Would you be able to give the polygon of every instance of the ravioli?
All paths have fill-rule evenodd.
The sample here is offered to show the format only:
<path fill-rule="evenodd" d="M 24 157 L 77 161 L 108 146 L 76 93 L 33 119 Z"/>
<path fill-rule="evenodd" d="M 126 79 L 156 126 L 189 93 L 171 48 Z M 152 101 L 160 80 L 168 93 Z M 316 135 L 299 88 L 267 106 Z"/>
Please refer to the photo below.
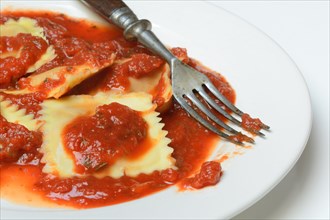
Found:
<path fill-rule="evenodd" d="M 0 25 L 1 35 L 2 36 L 12 37 L 17 35 L 21 33 L 30 34 L 34 36 L 40 37 L 46 40 L 46 39 L 43 32 L 43 28 L 39 27 L 36 20 L 29 18 L 24 17 L 20 17 L 18 20 L 10 19 L 7 21 L 2 25 Z"/>
<path fill-rule="evenodd" d="M 39 37 L 43 39 L 48 42 L 44 34 L 43 28 L 38 26 L 37 21 L 30 18 L 22 17 L 17 20 L 10 19 L 0 26 L 0 37 L 14 37 L 20 34 L 29 34 L 33 36 Z M 56 57 L 55 51 L 51 45 L 50 45 L 45 52 L 37 62 L 32 65 L 28 68 L 27 73 L 33 72 L 52 60 Z M 0 58 L 4 58 L 12 56 L 19 59 L 21 50 L 23 46 L 16 50 L 3 52 L 0 54 Z"/>
<path fill-rule="evenodd" d="M 81 65 L 73 66 L 60 66 L 41 73 L 35 73 L 25 78 L 20 79 L 18 83 L 22 89 L 12 90 L 0 90 L 3 92 L 9 94 L 20 94 L 20 95 L 29 93 L 40 92 L 46 95 L 46 98 L 55 98 L 57 99 L 69 91 L 75 86 L 81 83 L 81 82 L 97 73 L 103 69 L 111 65 L 115 57 L 114 53 L 112 56 L 108 58 L 108 61 L 102 64 L 98 65 L 93 64 L 93 62 L 87 62 Z"/>
<path fill-rule="evenodd" d="M 129 77 L 130 85 L 130 92 L 145 92 L 151 94 L 153 97 L 153 101 L 157 101 L 157 99 L 162 99 L 161 102 L 163 103 L 156 103 L 160 105 L 166 103 L 167 103 L 171 100 L 172 94 L 172 88 L 170 78 L 170 68 L 168 64 L 164 64 L 161 68 L 152 74 L 150 74 L 144 77 L 138 79 L 131 77 Z"/>
<path fill-rule="evenodd" d="M 108 59 L 109 61 L 99 66 L 91 63 L 86 63 L 82 65 L 76 66 L 60 66 L 42 73 L 32 75 L 26 78 L 23 83 L 25 88 L 20 90 L 4 91 L 4 92 L 12 94 L 24 94 L 36 92 L 41 92 L 46 94 L 48 98 L 54 98 L 58 99 L 72 88 L 80 83 L 84 80 L 95 74 L 104 68 L 111 65 L 114 59 L 114 55 Z"/>
<path fill-rule="evenodd" d="M 41 124 L 39 120 L 35 119 L 33 114 L 26 114 L 26 110 L 24 109 L 20 109 L 9 101 L 8 100 L 4 100 L 2 96 L 0 94 L 0 114 L 9 122 L 18 124 L 22 125 L 31 131 L 36 131 L 40 128 Z"/>
<path fill-rule="evenodd" d="M 164 112 L 169 106 L 171 102 L 172 98 L 172 88 L 171 81 L 170 76 L 171 78 L 171 73 L 170 66 L 165 62 L 161 67 L 150 73 L 144 76 L 140 77 L 128 77 L 129 82 L 130 86 L 127 92 L 145 92 L 151 94 L 153 97 L 153 101 L 157 106 L 157 111 Z M 186 51 L 179 48 L 174 48 L 170 50 L 176 55 L 179 60 L 183 61 L 187 61 L 188 57 Z M 117 59 L 116 63 L 121 65 L 130 61 L 131 61 L 131 58 L 118 60 Z"/>
<path fill-rule="evenodd" d="M 133 67 L 128 64 L 132 61 L 132 58 L 123 58 L 119 59 L 116 59 L 112 67 L 109 72 L 108 78 L 93 90 L 88 93 L 92 94 L 96 94 L 100 91 L 107 90 L 111 90 L 112 92 L 123 93 L 140 92 L 144 92 L 152 95 L 153 99 L 153 103 L 157 104 L 157 111 L 161 111 L 163 107 L 171 101 L 172 95 L 172 89 L 170 77 L 170 69 L 169 65 L 165 63 L 160 65 L 159 67 L 147 73 L 137 77 L 133 76 L 129 73 L 126 74 L 126 71 L 130 72 L 128 71 L 131 69 L 139 68 L 143 69 L 144 63 L 138 64 L 138 67 Z M 124 79 L 120 79 L 118 82 L 118 73 L 121 78 L 122 74 L 120 70 L 125 68 L 130 69 L 123 71 L 126 75 L 124 75 Z M 121 80 L 125 81 L 125 85 L 121 85 Z"/>
<path fill-rule="evenodd" d="M 171 156 L 173 149 L 168 146 L 170 140 L 166 138 L 167 132 L 162 130 L 163 124 L 159 123 L 161 119 L 157 116 L 160 114 L 154 111 L 156 107 L 152 102 L 152 97 L 144 93 L 132 93 L 123 95 L 110 93 L 99 93 L 93 96 L 87 95 L 68 96 L 59 100 L 46 100 L 42 105 L 41 118 L 45 123 L 41 130 L 45 136 L 40 151 L 44 154 L 42 161 L 45 165 L 42 172 L 53 174 L 63 178 L 67 178 L 81 175 L 75 172 L 75 165 L 72 158 L 65 149 L 63 142 L 62 133 L 67 124 L 80 116 L 93 115 L 97 107 L 102 105 L 114 103 L 115 102 L 128 107 L 136 111 L 142 112 L 142 116 L 148 125 L 148 136 L 152 141 L 153 145 L 146 153 L 135 159 L 122 158 L 118 159 L 115 163 L 99 172 L 92 174 L 99 178 L 107 176 L 118 178 L 124 175 L 134 177 L 141 173 L 149 174 L 157 170 L 163 170 L 169 168 L 175 168 L 175 161 Z"/>

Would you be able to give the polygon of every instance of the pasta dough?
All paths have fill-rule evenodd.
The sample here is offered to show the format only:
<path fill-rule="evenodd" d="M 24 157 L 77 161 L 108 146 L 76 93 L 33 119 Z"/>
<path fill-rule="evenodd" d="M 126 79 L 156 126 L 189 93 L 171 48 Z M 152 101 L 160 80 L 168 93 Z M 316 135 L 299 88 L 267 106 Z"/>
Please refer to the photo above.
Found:
<path fill-rule="evenodd" d="M 40 150 L 44 155 L 42 161 L 45 165 L 42 172 L 56 174 L 63 178 L 75 176 L 79 176 L 75 171 L 75 166 L 72 159 L 64 149 L 62 137 L 62 132 L 66 125 L 79 116 L 93 115 L 97 107 L 106 104 L 116 102 L 137 111 L 142 112 L 144 119 L 148 125 L 148 137 L 152 138 L 153 146 L 143 155 L 135 159 L 120 158 L 112 165 L 98 173 L 92 174 L 98 177 L 110 176 L 114 178 L 118 178 L 124 175 L 131 176 L 136 176 L 141 173 L 148 174 L 156 170 L 163 170 L 169 168 L 174 168 L 175 161 L 171 156 L 173 149 L 168 146 L 170 140 L 166 138 L 167 132 L 162 130 L 163 124 L 159 123 L 161 119 L 158 117 L 159 113 L 155 112 L 155 106 L 152 102 L 152 97 L 144 93 L 133 93 L 122 95 L 107 93 L 99 93 L 94 96 L 86 95 L 81 95 L 65 97 L 60 100 L 46 100 L 42 105 L 41 118 L 45 123 L 42 129 L 44 136 L 43 144 Z"/>
<path fill-rule="evenodd" d="M 46 39 L 43 32 L 43 28 L 39 27 L 36 20 L 30 18 L 22 17 L 17 20 L 11 19 L 7 21 L 2 25 L 0 25 L 1 35 L 1 36 L 12 37 L 17 35 L 21 33 L 28 34 L 32 34 L 30 35 L 40 37 L 46 40 Z"/>
<path fill-rule="evenodd" d="M 78 66 L 60 66 L 42 73 L 38 74 L 34 74 L 30 76 L 25 79 L 26 82 L 25 85 L 27 87 L 21 90 L 5 91 L 4 92 L 12 94 L 24 94 L 36 92 L 40 91 L 47 94 L 47 98 L 58 98 L 60 97 L 82 81 L 95 74 L 102 69 L 112 64 L 114 58 L 114 54 L 108 62 L 100 66 L 96 66 L 91 63 L 86 63 L 82 65 Z"/>
<path fill-rule="evenodd" d="M 152 95 L 154 100 L 158 98 L 163 98 L 164 103 L 166 103 L 171 100 L 172 94 L 172 88 L 170 78 L 170 68 L 168 64 L 164 64 L 159 70 L 152 74 L 148 75 L 148 76 L 137 79 L 132 77 L 129 77 L 130 84 L 131 84 L 130 88 L 130 92 L 144 92 L 148 93 Z"/>
<path fill-rule="evenodd" d="M 43 28 L 38 26 L 37 21 L 33 19 L 24 17 L 22 17 L 17 20 L 11 19 L 7 21 L 2 25 L 0 25 L 0 37 L 14 37 L 18 35 L 19 34 L 30 34 L 33 36 L 39 37 L 43 39 L 47 42 L 48 42 L 44 34 L 44 32 Z M 46 51 L 37 62 L 32 65 L 28 68 L 27 73 L 32 72 L 33 72 L 41 67 L 41 66 L 54 59 L 56 56 L 55 52 L 52 46 L 49 46 Z M 0 54 L 0 58 L 5 58 L 11 56 L 17 58 L 20 56 L 20 49 L 18 50 L 10 51 L 3 53 Z"/>
<path fill-rule="evenodd" d="M 96 60 L 92 60 L 81 65 L 73 66 L 62 66 L 37 74 L 35 73 L 24 79 L 24 85 L 23 89 L 11 91 L 3 91 L 12 94 L 25 94 L 39 91 L 47 93 L 47 98 L 52 98 L 50 97 L 58 98 L 75 86 L 84 80 L 98 72 L 102 69 L 111 65 L 116 55 L 112 54 L 107 60 L 106 62 L 97 64 Z M 36 20 L 28 18 L 22 17 L 18 20 L 10 19 L 2 25 L 0 25 L 1 30 L 0 35 L 2 37 L 14 37 L 20 34 L 30 34 L 33 36 L 39 37 L 48 42 L 44 34 L 43 28 L 39 27 Z M 28 68 L 27 73 L 35 71 L 45 64 L 53 60 L 56 56 L 54 48 L 50 45 L 40 59 Z M 20 57 L 20 49 L 18 50 L 1 53 L 1 58 L 12 56 L 18 58 Z"/>
<path fill-rule="evenodd" d="M 4 100 L 2 96 L 0 94 L 0 114 L 9 122 L 19 124 L 24 126 L 29 130 L 33 131 L 37 131 L 41 124 L 37 119 L 34 119 L 34 115 L 32 114 L 26 114 L 26 110 L 24 109 L 19 109 L 18 106 L 12 104 L 10 101 Z"/>

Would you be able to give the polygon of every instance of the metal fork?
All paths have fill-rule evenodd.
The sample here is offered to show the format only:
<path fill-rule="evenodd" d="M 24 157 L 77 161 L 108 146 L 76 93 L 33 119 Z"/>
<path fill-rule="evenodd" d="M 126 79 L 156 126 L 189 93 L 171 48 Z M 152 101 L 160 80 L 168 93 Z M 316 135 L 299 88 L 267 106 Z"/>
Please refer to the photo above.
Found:
<path fill-rule="evenodd" d="M 244 114 L 221 94 L 208 78 L 203 74 L 189 66 L 183 63 L 170 52 L 151 30 L 151 22 L 145 19 L 139 20 L 130 8 L 122 0 L 80 0 L 85 4 L 91 8 L 107 20 L 124 29 L 124 35 L 126 39 L 131 40 L 136 39 L 153 52 L 165 59 L 171 68 L 171 75 L 173 91 L 173 95 L 179 104 L 194 118 L 208 129 L 226 139 L 237 144 L 243 144 L 242 142 L 233 140 L 231 135 L 236 135 L 240 133 L 222 121 L 210 111 L 208 107 L 200 100 L 199 96 L 203 99 L 218 112 L 236 125 L 241 126 L 241 122 L 230 114 L 225 111 L 222 107 L 217 104 L 213 98 L 209 95 L 207 91 L 211 92 L 218 99 L 228 108 L 240 117 Z M 215 123 L 224 129 L 219 129 L 203 117 L 198 112 L 193 109 L 196 107 Z M 263 125 L 263 129 L 269 129 L 269 126 Z M 265 136 L 262 132 L 257 132 L 258 135 Z M 249 139 L 248 142 L 253 142 L 253 139 Z"/>

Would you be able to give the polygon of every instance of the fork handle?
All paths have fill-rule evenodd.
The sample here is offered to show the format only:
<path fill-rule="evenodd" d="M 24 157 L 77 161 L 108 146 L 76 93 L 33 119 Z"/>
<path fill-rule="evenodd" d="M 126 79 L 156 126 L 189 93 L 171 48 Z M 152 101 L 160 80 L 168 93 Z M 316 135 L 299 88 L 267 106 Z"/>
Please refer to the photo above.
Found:
<path fill-rule="evenodd" d="M 176 58 L 164 45 L 156 36 L 151 30 L 152 26 L 150 21 L 145 19 L 138 19 L 132 10 L 121 0 L 80 0 L 85 4 L 91 8 L 107 20 L 113 23 L 124 30 L 124 35 L 126 39 L 131 40 L 136 38 L 141 44 L 145 46 L 149 49 L 154 53 L 160 56 L 166 60 L 170 65 Z"/>

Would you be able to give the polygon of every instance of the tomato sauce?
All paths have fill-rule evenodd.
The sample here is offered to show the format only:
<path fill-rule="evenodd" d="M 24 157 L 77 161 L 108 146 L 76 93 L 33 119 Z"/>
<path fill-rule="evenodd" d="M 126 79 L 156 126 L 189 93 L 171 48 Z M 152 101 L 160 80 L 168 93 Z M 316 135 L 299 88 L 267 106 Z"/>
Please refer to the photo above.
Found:
<path fill-rule="evenodd" d="M 242 115 L 242 127 L 246 130 L 251 132 L 256 133 L 261 130 L 264 126 L 260 119 L 256 118 L 251 118 L 251 116 L 250 115 L 245 113 L 245 114 Z"/>
<path fill-rule="evenodd" d="M 108 70 L 113 74 L 107 74 L 102 81 L 97 87 L 102 88 L 103 91 L 116 90 L 127 91 L 130 83 L 128 77 L 132 77 L 139 78 L 146 75 L 151 74 L 156 70 L 160 68 L 164 63 L 164 61 L 157 57 L 143 53 L 141 54 L 133 54 L 131 53 L 130 60 L 121 64 L 115 64 Z"/>
<path fill-rule="evenodd" d="M 21 95 L 17 95 L 9 94 L 2 92 L 0 92 L 0 97 L 1 97 L 5 100 L 9 101 L 20 109 L 24 109 L 26 112 L 26 114 L 33 114 L 36 119 L 39 115 L 40 117 L 39 112 L 41 110 L 41 106 L 40 105 L 46 98 L 45 94 L 37 92 L 36 93 L 32 93 Z"/>
<path fill-rule="evenodd" d="M 217 136 L 192 119 L 175 100 L 168 104 L 168 109 L 160 115 L 164 128 L 168 133 L 167 137 L 171 139 L 170 147 L 175 151 L 171 154 L 176 160 L 176 169 L 168 169 L 161 171 L 156 171 L 151 174 L 141 174 L 134 178 L 126 176 L 117 179 L 109 177 L 97 178 L 92 176 L 67 178 L 63 179 L 56 176 L 42 173 L 43 163 L 39 162 L 41 157 L 38 149 L 41 144 L 41 133 L 30 131 L 22 126 L 9 123 L 1 117 L 0 136 L 0 155 L 6 155 L 1 157 L 0 170 L 0 184 L 2 188 L 20 181 L 24 186 L 26 193 L 33 192 L 46 200 L 61 205 L 78 208 L 90 208 L 120 203 L 137 199 L 164 189 L 175 184 L 182 183 L 187 188 L 200 188 L 218 183 L 221 176 L 221 165 L 217 162 L 205 162 L 214 149 L 215 143 L 219 140 Z M 114 53 L 117 60 L 129 58 L 130 62 L 123 64 L 117 63 L 88 79 L 73 89 L 73 94 L 85 94 L 96 88 L 101 90 L 118 89 L 124 91 L 128 88 L 127 76 L 138 78 L 152 73 L 163 65 L 164 61 L 147 50 L 136 42 L 128 42 L 124 39 L 122 31 L 113 27 L 104 27 L 80 20 L 71 19 L 64 15 L 45 12 L 2 12 L 0 19 L 0 24 L 11 18 L 16 19 L 23 16 L 36 19 L 38 23 L 45 31 L 45 35 L 56 51 L 57 57 L 37 70 L 36 74 L 62 65 L 78 65 L 88 60 L 96 63 L 105 61 L 110 54 Z M 142 119 L 139 113 L 117 104 L 112 104 L 99 107 L 95 115 L 87 117 L 82 117 L 70 123 L 63 134 L 67 148 L 75 160 L 78 173 L 90 173 L 112 163 L 122 155 L 137 155 L 146 148 L 146 124 Z M 234 103 L 235 99 L 235 92 L 223 77 L 204 67 L 196 61 L 189 58 L 185 49 L 181 48 L 174 48 L 173 53 L 185 62 L 208 76 L 218 89 L 229 100 Z M 8 100 L 38 117 L 40 105 L 44 99 L 43 94 L 34 94 L 18 96 L 1 94 Z M 0 88 L 12 89 L 20 87 L 19 83 L 24 81 L 23 71 L 19 74 L 12 74 L 0 84 Z M 121 142 L 122 149 L 102 147 L 98 149 L 89 149 L 85 147 L 93 145 L 99 141 L 103 147 L 110 143 Z M 116 116 L 124 125 L 111 129 L 117 122 L 110 117 Z M 114 136 L 107 140 L 101 138 L 110 132 L 114 131 Z M 13 155 L 6 154 L 6 149 L 14 153 Z M 121 140 L 115 139 L 117 135 L 125 138 Z M 90 131 L 90 127 L 96 127 L 95 131 Z M 21 67 L 26 69 L 28 62 Z M 103 153 L 107 150 L 111 150 L 109 154 Z"/>
<path fill-rule="evenodd" d="M 11 51 L 21 47 L 20 54 L 18 58 L 10 56 L 4 58 L 0 58 L 0 89 L 13 84 L 21 77 L 25 75 L 30 66 L 37 62 L 45 52 L 49 46 L 44 39 L 27 34 L 19 34 L 15 37 L 1 37 L 0 44 L 1 42 L 0 53 L 4 53 L 8 51 Z"/>
<path fill-rule="evenodd" d="M 139 113 L 127 107 L 117 103 L 111 103 L 113 104 L 100 106 L 96 110 L 96 114 L 92 116 L 87 116 L 79 117 L 69 124 L 66 127 L 63 134 L 64 138 L 64 145 L 73 157 L 76 164 L 76 169 L 77 173 L 92 173 L 115 163 L 118 158 L 129 157 L 145 152 L 149 147 L 146 142 L 147 136 L 148 126 L 147 124 Z"/>
<path fill-rule="evenodd" d="M 238 132 L 237 134 L 231 135 L 230 134 L 229 139 L 233 141 L 242 143 L 244 142 L 248 142 L 252 143 L 254 142 L 253 138 L 250 138 L 249 136 L 242 134 L 244 133 Z"/>
<path fill-rule="evenodd" d="M 2 146 L 0 152 L 0 165 L 5 163 L 14 162 L 26 164 L 36 159 L 38 163 L 39 156 L 40 156 L 37 150 L 42 144 L 42 135 L 40 132 L 36 132 L 30 131 L 23 126 L 15 123 L 10 123 L 0 115 L 0 146 Z"/>
<path fill-rule="evenodd" d="M 208 186 L 216 185 L 220 180 L 221 174 L 221 167 L 220 163 L 214 161 L 210 161 L 202 164 L 201 168 L 199 173 L 194 176 L 190 178 L 186 178 L 183 182 L 183 186 L 186 188 L 200 189 L 205 187 Z"/>

